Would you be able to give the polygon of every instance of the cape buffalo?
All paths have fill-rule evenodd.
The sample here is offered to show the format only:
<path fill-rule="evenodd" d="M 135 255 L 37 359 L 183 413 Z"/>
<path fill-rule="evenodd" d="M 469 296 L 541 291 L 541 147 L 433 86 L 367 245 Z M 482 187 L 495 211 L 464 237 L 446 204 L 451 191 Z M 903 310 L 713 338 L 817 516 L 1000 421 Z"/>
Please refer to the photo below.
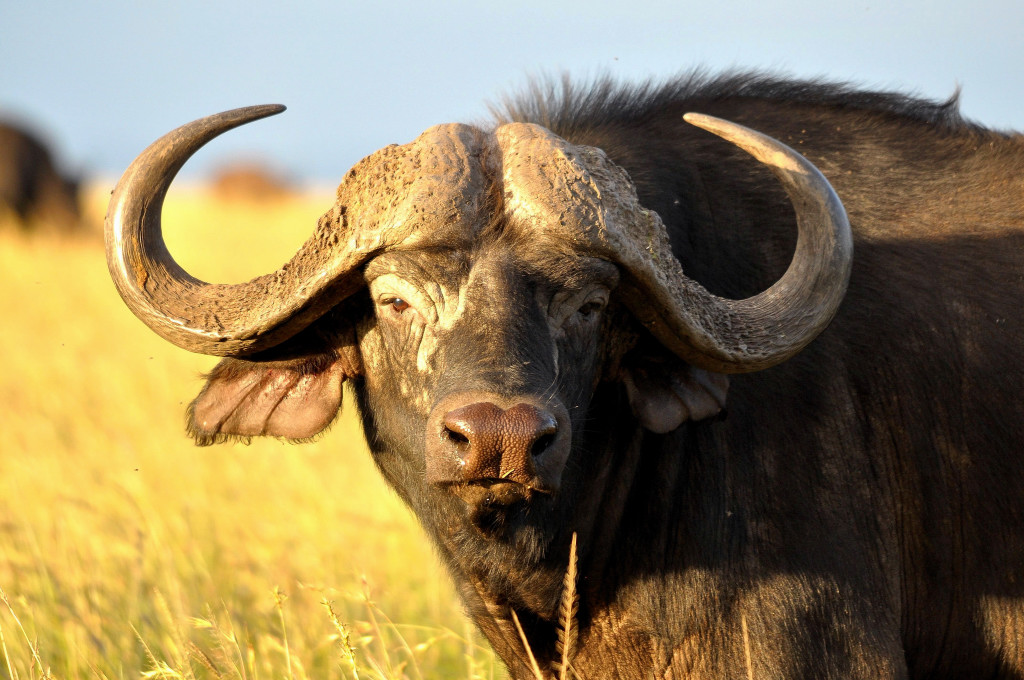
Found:
<path fill-rule="evenodd" d="M 0 122 L 0 206 L 9 209 L 25 226 L 34 220 L 62 228 L 73 228 L 79 224 L 78 180 L 64 176 L 59 172 L 45 143 L 38 137 L 21 126 L 12 123 Z"/>
<path fill-rule="evenodd" d="M 263 435 L 305 440 L 329 425 L 340 408 L 343 380 L 352 382 L 368 442 L 381 472 L 418 516 L 450 570 L 471 616 L 516 677 L 620 678 L 1024 678 L 1024 137 L 985 129 L 960 118 L 956 104 L 755 75 L 690 76 L 660 85 L 542 85 L 503 105 L 492 128 L 444 124 L 368 156 L 348 172 L 310 241 L 278 271 L 238 285 L 205 284 L 191 277 L 170 258 L 160 236 L 160 205 L 174 174 L 197 148 L 227 129 L 282 110 L 273 106 L 231 111 L 188 124 L 157 141 L 130 166 L 114 193 L 107 220 L 108 267 L 127 305 L 156 332 L 186 350 L 224 356 L 189 409 L 190 430 L 200 444 Z M 575 536 L 577 586 L 566 575 Z"/>

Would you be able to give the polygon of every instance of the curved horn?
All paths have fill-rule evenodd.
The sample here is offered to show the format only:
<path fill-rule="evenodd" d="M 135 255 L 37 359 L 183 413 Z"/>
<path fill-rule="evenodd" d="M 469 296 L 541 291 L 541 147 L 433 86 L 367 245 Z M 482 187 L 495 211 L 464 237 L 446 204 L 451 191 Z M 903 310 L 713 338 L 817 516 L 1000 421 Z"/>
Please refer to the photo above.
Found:
<path fill-rule="evenodd" d="M 352 265 L 338 261 L 337 248 L 321 248 L 315 241 L 327 238 L 323 228 L 280 270 L 238 285 L 209 284 L 192 277 L 173 260 L 162 238 L 161 211 L 165 195 L 176 173 L 200 147 L 229 129 L 285 110 L 280 104 L 236 109 L 197 120 L 166 134 L 141 153 L 125 172 L 113 192 L 104 226 L 108 267 L 118 291 L 129 308 L 155 332 L 180 347 L 198 353 L 226 356 L 249 354 L 276 345 L 304 328 L 359 285 L 337 276 Z"/>
<path fill-rule="evenodd" d="M 707 369 L 726 373 L 749 372 L 768 368 L 795 355 L 828 326 L 845 294 L 852 266 L 852 236 L 844 207 L 825 177 L 800 154 L 779 141 L 738 124 L 705 115 L 689 113 L 683 119 L 737 145 L 769 168 L 782 184 L 795 209 L 799 234 L 793 259 L 783 277 L 764 292 L 743 300 L 729 300 L 714 295 L 692 280 L 681 282 L 682 272 L 674 258 L 667 260 L 676 265 L 668 278 L 674 279 L 672 307 L 668 318 L 660 320 L 673 335 L 668 344 L 679 346 L 679 353 L 694 364 Z"/>
<path fill-rule="evenodd" d="M 660 217 L 640 204 L 631 178 L 598 148 L 572 145 L 540 126 L 520 123 L 505 124 L 495 132 L 502 152 L 506 210 L 542 227 L 534 236 L 549 240 L 553 251 L 570 245 L 620 265 L 623 275 L 618 291 L 632 313 L 662 344 L 692 365 L 717 372 L 736 373 L 760 370 L 782 362 L 797 353 L 828 325 L 845 293 L 852 263 L 852 238 L 845 211 L 828 182 L 815 167 L 792 149 L 769 137 L 730 122 L 689 113 L 686 120 L 726 138 L 769 166 L 783 185 L 795 207 L 799 231 L 796 252 L 788 270 L 778 282 L 759 295 L 739 301 L 717 297 L 684 274 Z"/>

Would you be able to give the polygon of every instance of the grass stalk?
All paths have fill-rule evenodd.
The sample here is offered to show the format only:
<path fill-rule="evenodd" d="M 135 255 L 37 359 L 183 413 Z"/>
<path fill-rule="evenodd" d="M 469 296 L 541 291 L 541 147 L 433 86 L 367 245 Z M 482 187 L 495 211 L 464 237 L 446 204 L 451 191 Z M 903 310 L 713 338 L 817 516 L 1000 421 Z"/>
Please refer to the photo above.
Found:
<path fill-rule="evenodd" d="M 537 662 L 527 638 L 514 609 L 510 609 L 511 616 L 526 652 L 533 672 L 535 676 L 536 680 L 545 680 L 544 676 Z"/>
<path fill-rule="evenodd" d="M 577 567 L 577 535 L 574 531 L 572 536 L 568 566 L 564 577 L 556 644 L 556 648 L 560 655 L 559 669 L 559 680 L 565 680 L 573 675 L 571 668 L 571 663 L 576 651 L 577 635 L 578 628 L 577 623 L 578 602 L 577 583 L 578 578 Z"/>
<path fill-rule="evenodd" d="M 345 654 L 350 669 L 355 680 L 359 680 L 359 674 L 356 659 L 355 650 L 351 642 L 351 638 L 348 628 L 341 620 L 335 611 L 331 602 L 324 597 L 320 603 L 327 609 L 329 617 L 338 635 L 339 644 Z"/>
<path fill-rule="evenodd" d="M 4 637 L 2 621 L 0 621 L 0 651 L 3 652 L 8 671 L 8 677 L 12 680 L 20 680 L 18 675 L 12 666 L 11 658 L 6 645 L 6 641 Z"/>
<path fill-rule="evenodd" d="M 37 666 L 41 677 L 45 680 L 52 680 L 52 676 L 49 669 L 44 666 L 36 646 L 30 638 L 9 600 L 4 590 L 0 587 L 0 600 L 4 603 L 25 640 L 31 652 L 34 664 Z"/>
<path fill-rule="evenodd" d="M 748 630 L 745 614 L 741 613 L 741 623 L 745 657 L 747 680 L 753 680 L 752 664 Z"/>
<path fill-rule="evenodd" d="M 283 603 L 287 597 L 276 585 L 273 591 L 273 595 L 275 602 L 275 607 L 278 613 L 282 635 L 282 641 L 285 654 L 287 675 L 290 680 L 294 680 L 293 669 L 283 608 Z"/>

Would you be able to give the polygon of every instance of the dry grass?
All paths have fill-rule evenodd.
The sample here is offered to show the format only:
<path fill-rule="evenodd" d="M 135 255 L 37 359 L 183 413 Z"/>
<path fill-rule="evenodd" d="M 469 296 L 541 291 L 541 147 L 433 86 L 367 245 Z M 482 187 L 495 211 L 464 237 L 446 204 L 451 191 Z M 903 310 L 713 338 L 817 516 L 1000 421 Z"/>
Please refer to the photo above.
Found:
<path fill-rule="evenodd" d="M 557 649 L 560 657 L 556 669 L 559 673 L 559 680 L 565 680 L 576 675 L 572 667 L 572 662 L 575 656 L 578 636 L 577 624 L 578 600 L 577 583 L 578 579 L 577 562 L 577 535 L 574 531 L 572 537 L 569 558 L 563 581 L 563 587 L 557 633 Z"/>
<path fill-rule="evenodd" d="M 445 576 L 411 515 L 383 484 L 368 455 L 350 408 L 327 436 L 312 445 L 292 446 L 273 441 L 199 449 L 183 433 L 183 408 L 201 386 L 197 376 L 215 361 L 178 350 L 156 337 L 124 308 L 107 276 L 102 247 L 96 235 L 71 239 L 54 234 L 28 235 L 9 224 L 0 224 L 0 356 L 0 583 L 0 674 L 13 678 L 241 678 L 503 678 L 500 665 L 466 622 Z M 303 242 L 331 197 L 301 197 L 274 205 L 221 207 L 197 192 L 172 192 L 165 215 L 170 249 L 189 270 L 206 280 L 238 281 L 278 266 Z M 100 220 L 104 196 L 92 199 L 92 219 Z"/>

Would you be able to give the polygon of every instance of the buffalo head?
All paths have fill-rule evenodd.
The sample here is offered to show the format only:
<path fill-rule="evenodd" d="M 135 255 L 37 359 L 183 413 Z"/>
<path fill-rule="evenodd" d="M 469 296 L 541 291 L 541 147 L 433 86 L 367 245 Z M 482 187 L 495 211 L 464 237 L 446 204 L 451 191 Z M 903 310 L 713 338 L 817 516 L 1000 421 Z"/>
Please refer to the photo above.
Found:
<path fill-rule="evenodd" d="M 843 208 L 825 180 L 803 157 L 778 142 L 732 123 L 693 114 L 686 120 L 734 142 L 773 170 L 795 206 L 799 228 L 797 251 L 786 274 L 766 292 L 740 302 L 716 297 L 682 273 L 659 215 L 641 206 L 630 178 L 599 149 L 570 144 L 538 125 L 512 122 L 490 132 L 461 124 L 432 127 L 410 144 L 388 146 L 361 161 L 343 178 L 335 204 L 300 251 L 278 270 L 239 285 L 206 284 L 192 277 L 171 259 L 161 237 L 161 203 L 174 174 L 202 144 L 233 127 L 283 110 L 270 105 L 230 111 L 185 125 L 156 142 L 130 166 L 114 193 L 106 221 L 109 271 L 127 305 L 157 333 L 184 349 L 224 357 L 191 407 L 190 426 L 200 444 L 232 436 L 312 437 L 330 424 L 341 406 L 343 380 L 353 380 L 368 440 L 385 475 L 418 514 L 446 553 L 496 554 L 506 569 L 492 578 L 528 578 L 552 546 L 572 532 L 572 508 L 591 472 L 587 458 L 603 431 L 592 422 L 594 397 L 607 388 L 627 397 L 631 410 L 620 418 L 657 433 L 718 413 L 726 400 L 727 374 L 765 369 L 797 353 L 827 325 L 844 294 L 850 267 L 851 239 Z M 538 592 L 535 611 L 550 611 L 553 593 Z"/>

